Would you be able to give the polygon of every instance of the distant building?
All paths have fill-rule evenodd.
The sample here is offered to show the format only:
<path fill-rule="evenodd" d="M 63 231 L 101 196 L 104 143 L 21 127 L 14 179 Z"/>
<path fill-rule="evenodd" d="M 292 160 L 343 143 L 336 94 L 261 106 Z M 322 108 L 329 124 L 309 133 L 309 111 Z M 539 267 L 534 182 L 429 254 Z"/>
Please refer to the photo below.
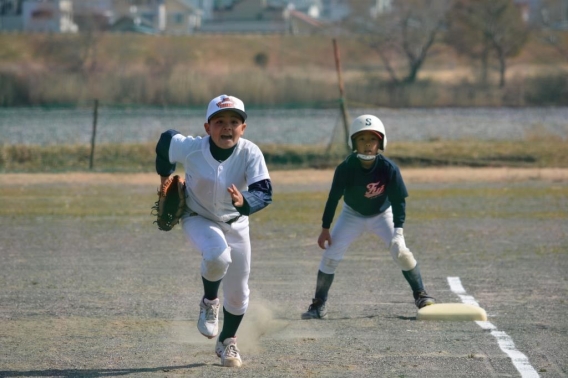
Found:
<path fill-rule="evenodd" d="M 71 0 L 29 0 L 23 2 L 22 13 L 23 31 L 40 32 L 75 33 L 79 30 L 73 19 L 73 4 Z"/>
<path fill-rule="evenodd" d="M 183 35 L 197 33 L 267 33 L 292 34 L 311 34 L 320 32 L 324 25 L 343 19 L 349 14 L 350 0 L 0 0 L 0 31 L 25 31 L 62 33 L 93 30 L 115 32 L 127 32 L 151 34 Z M 372 2 L 377 1 L 391 2 L 390 0 L 367 0 Z"/>
<path fill-rule="evenodd" d="M 0 30 L 11 31 L 22 30 L 23 28 L 22 10 L 23 0 L 0 0 Z"/>
<path fill-rule="evenodd" d="M 319 18 L 323 5 L 321 0 L 262 0 L 261 3 L 264 3 L 265 8 L 281 10 L 291 9 L 299 11 L 305 13 L 311 17 L 315 18 Z"/>
<path fill-rule="evenodd" d="M 113 11 L 113 0 L 73 0 L 73 4 L 74 22 L 79 26 L 79 31 L 94 30 L 109 30 L 110 26 L 117 20 Z"/>
<path fill-rule="evenodd" d="M 520 8 L 522 17 L 524 22 L 532 26 L 541 26 L 553 29 L 564 30 L 568 30 L 568 0 L 514 0 L 515 4 Z"/>
<path fill-rule="evenodd" d="M 528 24 L 536 24 L 540 21 L 539 12 L 539 6 L 540 0 L 514 0 L 515 5 L 519 8 L 521 12 L 521 16 L 524 22 Z"/>
<path fill-rule="evenodd" d="M 552 29 L 563 30 L 568 30 L 568 0 L 546 0 L 539 2 L 538 13 L 539 18 L 538 22 Z"/>
<path fill-rule="evenodd" d="M 333 4 L 340 0 L 227 0 L 221 2 L 217 2 L 211 19 L 204 20 L 201 26 L 194 31 L 198 33 L 234 33 L 285 34 L 307 34 L 318 33 L 325 21 L 321 20 L 323 15 L 332 15 L 331 9 Z M 324 1 L 328 7 L 324 9 Z"/>
<path fill-rule="evenodd" d="M 349 0 L 322 0 L 322 8 L 320 18 L 329 22 L 334 22 L 339 21 L 343 19 L 350 13 Z"/>
<path fill-rule="evenodd" d="M 376 0 L 374 5 L 371 8 L 370 12 L 372 17 L 375 18 L 382 14 L 389 13 L 392 11 L 392 0 Z"/>
<path fill-rule="evenodd" d="M 126 1 L 122 0 L 114 0 L 113 10 L 117 19 L 131 18 L 137 24 L 143 24 L 148 25 L 153 29 L 155 34 L 184 35 L 193 33 L 195 29 L 200 27 L 203 16 L 211 15 L 213 4 L 212 0 L 133 0 Z M 116 30 L 115 27 L 110 30 Z"/>
<path fill-rule="evenodd" d="M 140 18 L 132 18 L 127 16 L 123 16 L 117 20 L 110 26 L 109 31 L 113 32 L 142 34 L 153 35 L 157 34 L 155 29 L 153 25 Z"/>

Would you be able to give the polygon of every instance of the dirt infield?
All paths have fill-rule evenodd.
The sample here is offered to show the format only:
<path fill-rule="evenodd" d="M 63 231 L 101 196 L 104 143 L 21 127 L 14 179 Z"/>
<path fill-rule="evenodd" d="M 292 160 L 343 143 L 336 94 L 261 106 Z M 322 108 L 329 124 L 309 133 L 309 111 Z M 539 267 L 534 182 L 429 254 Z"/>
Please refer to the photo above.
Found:
<path fill-rule="evenodd" d="M 275 189 L 274 204 L 250 218 L 253 249 L 250 308 L 237 335 L 245 366 L 237 371 L 221 367 L 214 351 L 214 341 L 203 338 L 196 329 L 201 282 L 199 272 L 200 256 L 187 244 L 179 227 L 168 233 L 158 231 L 151 221 L 149 211 L 158 181 L 155 174 L 101 174 L 81 173 L 0 175 L 0 312 L 0 377 L 338 377 L 520 377 L 521 373 L 490 332 L 471 322 L 418 322 L 410 290 L 388 254 L 374 236 L 366 236 L 354 243 L 338 270 L 330 295 L 328 321 L 302 321 L 299 316 L 312 298 L 321 251 L 316 244 L 322 210 L 333 171 L 271 171 Z M 474 297 L 485 310 L 500 336 L 508 335 L 539 377 L 568 377 L 568 321 L 565 316 L 568 296 L 568 170 L 480 169 L 456 168 L 402 170 L 410 192 L 405 230 L 407 242 L 419 261 L 427 289 L 441 302 L 460 302 L 459 297 L 449 289 L 448 277 L 459 277 L 468 295 Z"/>
<path fill-rule="evenodd" d="M 568 169 L 564 168 L 483 168 L 454 167 L 450 168 L 414 168 L 401 170 L 406 183 L 446 183 L 469 182 L 511 182 L 537 180 L 542 181 L 563 182 L 568 181 Z M 155 173 L 139 173 L 127 174 L 77 172 L 55 173 L 20 173 L 0 174 L 0 185 L 21 185 L 81 183 L 89 184 L 96 183 L 120 184 L 126 181 L 134 185 L 153 185 L 158 181 Z M 329 186 L 333 177 L 333 170 L 302 169 L 304 170 L 295 170 L 271 171 L 271 178 L 274 183 L 285 187 L 296 186 Z"/>

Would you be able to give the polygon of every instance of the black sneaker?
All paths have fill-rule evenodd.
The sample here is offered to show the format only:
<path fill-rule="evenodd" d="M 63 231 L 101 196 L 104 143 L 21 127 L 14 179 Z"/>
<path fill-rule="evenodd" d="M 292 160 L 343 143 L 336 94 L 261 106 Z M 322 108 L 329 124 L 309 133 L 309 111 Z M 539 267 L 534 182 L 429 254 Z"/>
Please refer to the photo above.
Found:
<path fill-rule="evenodd" d="M 327 311 L 325 303 L 322 299 L 314 298 L 307 312 L 302 313 L 301 318 L 304 319 L 322 319 L 326 317 L 327 315 Z"/>
<path fill-rule="evenodd" d="M 432 305 L 436 303 L 436 299 L 429 295 L 424 291 L 417 291 L 419 292 L 414 292 L 413 294 L 415 301 L 415 305 L 420 309 L 426 306 Z"/>

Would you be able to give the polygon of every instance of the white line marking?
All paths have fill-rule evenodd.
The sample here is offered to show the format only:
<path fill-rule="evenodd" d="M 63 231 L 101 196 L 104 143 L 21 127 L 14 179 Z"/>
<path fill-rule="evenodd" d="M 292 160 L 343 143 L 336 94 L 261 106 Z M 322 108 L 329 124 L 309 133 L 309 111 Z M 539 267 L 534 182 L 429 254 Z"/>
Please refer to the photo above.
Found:
<path fill-rule="evenodd" d="M 487 330 L 497 339 L 498 344 L 502 351 L 510 357 L 514 366 L 519 372 L 523 378 L 529 378 L 540 377 L 536 371 L 532 366 L 525 355 L 516 349 L 512 338 L 502 331 L 498 331 L 496 327 L 492 323 L 485 321 L 475 321 L 482 329 Z M 472 296 L 467 295 L 459 277 L 447 277 L 448 283 L 452 292 L 459 296 L 463 303 L 478 306 L 479 305 Z"/>
<path fill-rule="evenodd" d="M 447 277 L 448 282 L 451 290 L 456 294 L 465 294 L 466 292 L 462 285 L 461 281 L 459 277 Z"/>

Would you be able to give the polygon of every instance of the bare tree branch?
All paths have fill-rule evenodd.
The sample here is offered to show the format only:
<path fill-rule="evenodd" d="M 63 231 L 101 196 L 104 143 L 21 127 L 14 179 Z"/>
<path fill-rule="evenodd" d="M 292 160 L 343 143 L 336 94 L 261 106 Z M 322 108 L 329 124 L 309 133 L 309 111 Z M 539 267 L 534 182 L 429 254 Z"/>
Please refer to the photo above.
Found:
<path fill-rule="evenodd" d="M 492 51 L 498 61 L 499 67 L 499 86 L 504 87 L 507 65 L 507 59 L 516 56 L 525 44 L 528 38 L 528 29 L 522 18 L 520 10 L 512 0 L 457 0 L 449 13 L 448 22 L 448 33 L 447 42 L 455 48 L 458 53 L 474 58 L 479 58 L 482 62 L 483 78 L 485 78 L 489 55 Z"/>
<path fill-rule="evenodd" d="M 392 82 L 397 83 L 413 83 L 431 51 L 431 47 L 436 43 L 445 19 L 445 15 L 449 7 L 450 0 L 395 0 L 391 11 L 372 17 L 369 8 L 359 5 L 352 16 L 344 25 L 351 33 L 364 36 L 364 40 L 378 55 Z M 397 67 L 397 60 L 406 60 L 406 72 L 403 78 L 399 78 Z"/>

